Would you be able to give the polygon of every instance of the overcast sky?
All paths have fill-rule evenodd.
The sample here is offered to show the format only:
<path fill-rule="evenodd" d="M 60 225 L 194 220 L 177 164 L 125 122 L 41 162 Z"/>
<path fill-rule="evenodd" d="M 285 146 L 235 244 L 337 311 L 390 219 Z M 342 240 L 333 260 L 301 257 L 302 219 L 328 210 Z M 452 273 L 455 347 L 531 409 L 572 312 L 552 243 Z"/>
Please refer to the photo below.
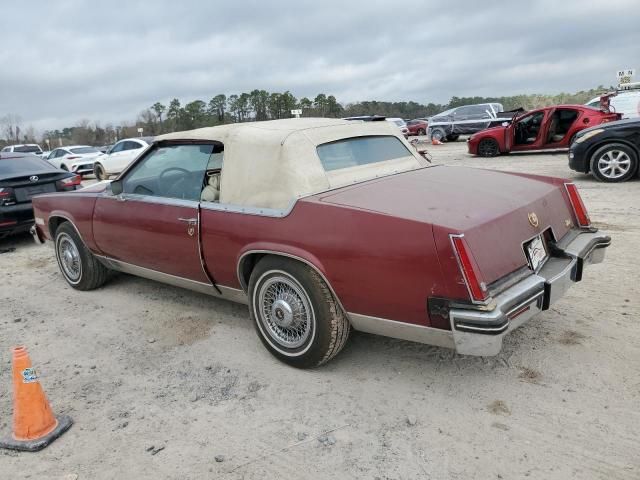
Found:
<path fill-rule="evenodd" d="M 370 99 L 446 103 L 451 96 L 497 96 L 521 93 L 556 93 L 614 84 L 617 68 L 640 68 L 640 8 L 637 0 L 583 0 L 497 1 L 405 2 L 369 0 L 361 1 L 240 1 L 226 2 L 178 0 L 130 1 L 29 1 L 2 2 L 0 65 L 0 117 L 8 113 L 20 115 L 23 126 L 34 125 L 39 131 L 73 125 L 83 118 L 105 122 L 133 121 L 140 111 L 157 101 L 165 103 L 177 96 L 183 103 L 197 99 L 208 100 L 217 93 L 233 94 L 258 88 L 273 91 L 290 90 L 296 97 L 334 94 L 341 103 Z"/>

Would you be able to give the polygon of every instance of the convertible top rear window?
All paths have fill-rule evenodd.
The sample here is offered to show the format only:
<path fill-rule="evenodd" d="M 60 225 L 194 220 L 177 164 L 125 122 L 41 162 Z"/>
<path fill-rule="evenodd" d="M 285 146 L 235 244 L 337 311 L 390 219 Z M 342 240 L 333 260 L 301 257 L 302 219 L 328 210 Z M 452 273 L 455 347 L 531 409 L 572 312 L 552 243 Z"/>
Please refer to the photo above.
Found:
<path fill-rule="evenodd" d="M 393 136 L 369 136 L 365 137 L 357 137 L 345 139 L 323 144 L 317 147 L 317 153 L 325 171 L 329 171 L 392 160 L 394 159 L 410 157 L 412 154 L 400 140 Z"/>

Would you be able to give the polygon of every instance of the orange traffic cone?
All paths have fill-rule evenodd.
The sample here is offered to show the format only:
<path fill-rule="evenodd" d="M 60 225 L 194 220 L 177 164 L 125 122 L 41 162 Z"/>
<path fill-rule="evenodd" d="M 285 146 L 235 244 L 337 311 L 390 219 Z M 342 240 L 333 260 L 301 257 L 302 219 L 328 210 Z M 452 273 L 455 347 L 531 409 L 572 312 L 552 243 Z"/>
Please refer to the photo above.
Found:
<path fill-rule="evenodd" d="M 20 346 L 13 349 L 12 369 L 13 373 L 13 437 L 0 440 L 0 448 L 27 451 L 37 451 L 43 449 L 69 429 L 74 421 L 68 416 L 55 417 L 39 382 L 36 370 L 32 366 L 26 348 Z"/>
<path fill-rule="evenodd" d="M 441 145 L 444 143 L 439 140 L 435 138 L 432 138 L 432 145 Z"/>

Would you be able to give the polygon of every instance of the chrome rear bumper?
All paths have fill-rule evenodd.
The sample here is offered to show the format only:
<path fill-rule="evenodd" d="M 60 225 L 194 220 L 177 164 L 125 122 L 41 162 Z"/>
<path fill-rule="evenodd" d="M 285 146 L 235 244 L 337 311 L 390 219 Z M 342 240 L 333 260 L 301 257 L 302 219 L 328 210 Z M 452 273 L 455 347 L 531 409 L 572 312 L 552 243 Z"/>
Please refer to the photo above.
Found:
<path fill-rule="evenodd" d="M 566 293 L 572 284 L 581 280 L 586 265 L 601 263 L 604 259 L 605 249 L 611 242 L 610 236 L 597 232 L 585 231 L 564 242 L 558 242 L 552 256 L 537 274 L 531 275 L 496 296 L 490 305 L 483 309 L 452 308 L 449 313 L 454 344 L 456 351 L 461 354 L 485 356 L 492 356 L 498 354 L 502 347 L 503 337 L 510 331 L 518 327 L 540 312 L 547 309 Z"/>

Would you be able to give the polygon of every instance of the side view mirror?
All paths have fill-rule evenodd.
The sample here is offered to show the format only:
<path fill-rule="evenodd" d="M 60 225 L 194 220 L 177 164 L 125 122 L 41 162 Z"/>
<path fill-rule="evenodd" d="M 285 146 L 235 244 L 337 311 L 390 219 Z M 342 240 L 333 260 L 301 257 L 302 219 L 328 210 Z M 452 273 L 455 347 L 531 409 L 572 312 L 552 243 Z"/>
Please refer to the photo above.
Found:
<path fill-rule="evenodd" d="M 114 195 L 118 195 L 122 194 L 123 190 L 122 180 L 115 180 L 110 183 L 110 187 L 111 191 Z"/>

